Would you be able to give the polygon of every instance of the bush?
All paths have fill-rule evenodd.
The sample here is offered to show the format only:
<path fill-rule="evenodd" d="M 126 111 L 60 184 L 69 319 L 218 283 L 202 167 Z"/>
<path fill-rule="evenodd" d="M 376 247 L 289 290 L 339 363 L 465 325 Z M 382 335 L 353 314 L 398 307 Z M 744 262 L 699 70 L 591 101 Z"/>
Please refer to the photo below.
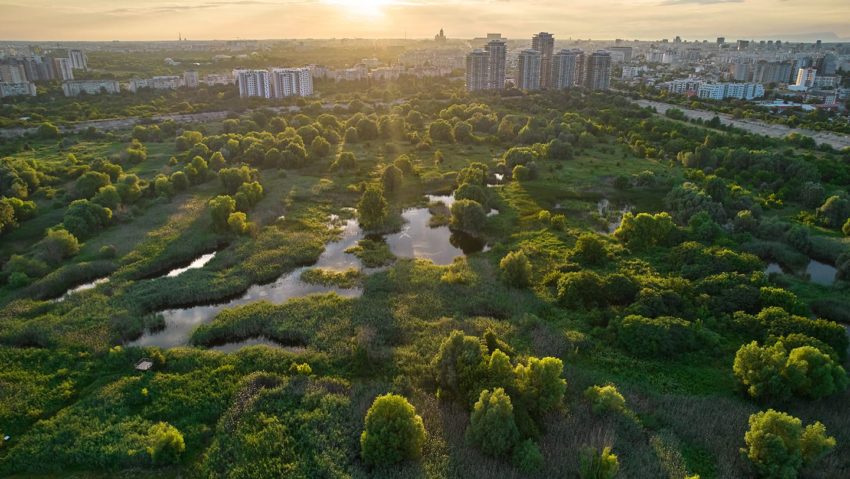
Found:
<path fill-rule="evenodd" d="M 421 454 L 426 435 L 422 418 L 416 414 L 414 407 L 402 396 L 391 394 L 386 394 L 376 398 L 367 413 L 365 420 L 365 428 L 360 437 L 361 455 L 365 463 L 372 465 L 391 465 L 405 460 L 419 458 Z"/>
<path fill-rule="evenodd" d="M 230 213 L 227 219 L 227 225 L 229 230 L 237 234 L 242 235 L 248 233 L 250 226 L 247 219 L 247 216 L 244 212 L 239 211 Z"/>
<path fill-rule="evenodd" d="M 477 337 L 464 335 L 462 331 L 454 330 L 441 344 L 439 350 L 432 361 L 432 365 L 439 390 L 438 395 L 442 398 L 460 399 L 468 406 L 474 399 L 475 390 L 482 367 L 484 353 Z"/>
<path fill-rule="evenodd" d="M 578 239 L 575 246 L 575 255 L 584 263 L 594 265 L 603 263 L 607 258 L 607 251 L 603 242 L 595 235 L 591 233 L 583 233 Z"/>
<path fill-rule="evenodd" d="M 385 192 L 394 193 L 398 192 L 401 188 L 403 181 L 403 174 L 401 170 L 394 165 L 389 165 L 384 168 L 381 178 L 382 185 Z"/>
<path fill-rule="evenodd" d="M 80 246 L 77 238 L 65 229 L 61 228 L 52 228 L 47 231 L 46 237 L 39 242 L 36 246 L 39 256 L 49 263 L 56 264 L 62 260 L 74 256 L 79 252 Z"/>
<path fill-rule="evenodd" d="M 664 357 L 669 358 L 676 354 L 696 349 L 699 345 L 697 334 L 691 322 L 678 318 L 666 316 L 654 318 L 649 318 L 637 315 L 628 315 L 621 321 L 618 331 L 618 340 L 621 346 L 632 354 L 641 356 Z"/>
<path fill-rule="evenodd" d="M 749 428 L 744 437 L 746 447 L 742 450 L 761 476 L 769 478 L 796 478 L 800 469 L 805 465 L 811 464 L 830 452 L 835 446 L 836 442 L 834 438 L 827 436 L 825 427 L 818 421 L 803 428 L 801 420 L 785 413 L 770 409 L 750 415 Z"/>
<path fill-rule="evenodd" d="M 158 465 L 175 464 L 178 462 L 181 455 L 185 450 L 185 443 L 182 433 L 175 427 L 165 422 L 160 422 L 150 427 L 147 438 L 148 442 L 147 451 L 153 463 Z"/>
<path fill-rule="evenodd" d="M 231 196 L 225 195 L 219 195 L 209 201 L 208 205 L 210 210 L 210 214 L 212 219 L 213 227 L 220 231 L 224 231 L 228 229 L 228 224 L 231 214 L 235 212 L 236 202 Z"/>
<path fill-rule="evenodd" d="M 361 226 L 364 230 L 371 231 L 377 230 L 383 227 L 387 219 L 388 211 L 388 204 L 384 197 L 382 187 L 376 184 L 370 184 L 366 188 L 362 195 L 360 200 L 357 205 L 358 218 Z"/>
<path fill-rule="evenodd" d="M 625 410 L 625 400 L 614 385 L 606 385 L 604 386 L 591 386 L 585 390 L 584 395 L 591 403 L 592 411 L 596 414 L 601 414 L 607 412 L 621 412 Z"/>
<path fill-rule="evenodd" d="M 513 406 L 510 398 L 501 387 L 491 391 L 483 390 L 473 408 L 468 431 L 469 440 L 485 454 L 498 457 L 509 453 L 514 447 L 519 439 L 519 432 L 513 414 Z"/>
<path fill-rule="evenodd" d="M 71 234 L 80 239 L 86 239 L 108 225 L 112 217 L 112 211 L 108 208 L 102 206 L 87 200 L 75 200 L 70 204 L 63 217 L 63 225 Z"/>
<path fill-rule="evenodd" d="M 452 229 L 462 231 L 474 236 L 479 235 L 482 231 L 486 222 L 486 214 L 481 204 L 472 200 L 463 199 L 461 200 L 456 200 L 452 205 L 451 209 L 452 217 L 450 225 Z"/>
<path fill-rule="evenodd" d="M 560 304 L 571 308 L 575 308 L 579 307 L 590 308 L 604 304 L 605 300 L 600 293 L 604 287 L 602 278 L 593 271 L 583 270 L 582 271 L 566 273 L 561 275 L 557 282 L 557 297 Z"/>
<path fill-rule="evenodd" d="M 619 471 L 619 462 L 617 456 L 613 454 L 610 447 L 605 447 L 602 451 L 598 452 L 592 448 L 586 448 L 582 449 L 580 457 L 580 475 L 581 479 L 611 479 L 615 477 Z"/>
<path fill-rule="evenodd" d="M 544 458 L 537 445 L 530 439 L 526 439 L 517 445 L 513 453 L 513 461 L 514 466 L 524 473 L 529 474 L 539 471 L 543 467 Z"/>
<path fill-rule="evenodd" d="M 503 278 L 507 284 L 519 288 L 527 287 L 530 283 L 532 272 L 531 264 L 523 251 L 515 251 L 507 254 L 499 263 Z"/>
<path fill-rule="evenodd" d="M 628 212 L 623 217 L 621 224 L 614 233 L 615 238 L 623 242 L 630 248 L 640 250 L 655 246 L 669 246 L 672 241 L 677 230 L 672 218 L 666 213 L 661 213 L 653 215 L 645 213 L 640 213 L 636 216 Z"/>

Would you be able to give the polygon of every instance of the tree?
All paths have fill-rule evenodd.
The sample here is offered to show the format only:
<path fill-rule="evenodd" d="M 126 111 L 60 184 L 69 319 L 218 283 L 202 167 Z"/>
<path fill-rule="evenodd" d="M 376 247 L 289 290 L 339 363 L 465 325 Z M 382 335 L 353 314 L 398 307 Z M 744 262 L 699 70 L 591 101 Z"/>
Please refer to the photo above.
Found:
<path fill-rule="evenodd" d="M 501 259 L 500 266 L 504 280 L 510 285 L 519 288 L 525 287 L 530 284 L 532 269 L 530 262 L 524 252 L 520 251 L 511 252 Z"/>
<path fill-rule="evenodd" d="M 4 233 L 9 231 L 15 228 L 18 224 L 15 217 L 15 212 L 13 207 L 9 203 L 5 202 L 0 202 L 0 233 Z"/>
<path fill-rule="evenodd" d="M 843 196 L 834 195 L 828 198 L 816 211 L 818 219 L 825 225 L 831 228 L 840 228 L 850 216 L 850 200 Z"/>
<path fill-rule="evenodd" d="M 480 448 L 483 453 L 497 457 L 509 453 L 519 440 L 519 432 L 513 414 L 513 406 L 510 398 L 505 392 L 503 388 L 497 388 L 492 391 L 488 390 L 483 390 L 473 408 L 470 420 L 470 425 L 467 433 L 471 442 Z"/>
<path fill-rule="evenodd" d="M 475 141 L 475 137 L 473 133 L 473 126 L 469 122 L 461 121 L 456 123 L 453 129 L 452 135 L 458 143 L 472 143 Z"/>
<path fill-rule="evenodd" d="M 566 390 L 566 380 L 562 378 L 563 364 L 560 359 L 552 357 L 539 358 L 529 357 L 526 365 L 518 364 L 515 369 L 516 382 L 521 401 L 526 410 L 534 416 L 539 417 L 561 404 Z"/>
<path fill-rule="evenodd" d="M 433 122 L 429 125 L 429 136 L 434 141 L 440 141 L 448 143 L 453 143 L 455 140 L 451 125 L 446 121 L 441 119 Z"/>
<path fill-rule="evenodd" d="M 390 465 L 406 460 L 420 457 L 426 434 L 422 418 L 416 414 L 415 408 L 403 396 L 392 394 L 386 394 L 376 398 L 367 413 L 365 420 L 365 427 L 360 437 L 361 455 L 365 463 L 372 465 Z"/>
<path fill-rule="evenodd" d="M 256 170 L 244 165 L 240 167 L 228 168 L 222 168 L 218 174 L 219 178 L 227 193 L 232 194 L 236 192 L 243 183 L 250 182 L 256 175 Z"/>
<path fill-rule="evenodd" d="M 481 204 L 472 200 L 463 199 L 455 201 L 452 205 L 451 210 L 452 217 L 450 225 L 453 229 L 465 232 L 474 236 L 480 234 L 483 229 L 486 222 L 486 214 Z"/>
<path fill-rule="evenodd" d="M 97 194 L 92 197 L 91 201 L 105 207 L 115 210 L 121 203 L 121 196 L 119 193 L 117 188 L 113 185 L 102 186 L 98 191 Z"/>
<path fill-rule="evenodd" d="M 36 134 L 39 138 L 46 139 L 54 139 L 59 138 L 60 134 L 60 130 L 56 126 L 49 122 L 45 122 L 40 125 L 37 130 Z"/>
<path fill-rule="evenodd" d="M 185 172 L 189 180 L 192 184 L 200 184 L 207 180 L 208 166 L 206 160 L 199 156 L 195 156 L 191 161 L 189 165 L 186 165 Z"/>
<path fill-rule="evenodd" d="M 214 228 L 220 231 L 224 231 L 228 229 L 228 221 L 231 214 L 235 212 L 236 202 L 231 196 L 225 195 L 220 195 L 210 200 L 208 204 Z"/>
<path fill-rule="evenodd" d="M 229 230 L 237 234 L 242 235 L 246 234 L 249 230 L 249 224 L 247 220 L 247 216 L 244 212 L 238 211 L 236 212 L 230 213 L 227 219 L 227 226 Z"/>
<path fill-rule="evenodd" d="M 623 217 L 621 224 L 614 233 L 615 238 L 623 242 L 630 248 L 639 250 L 655 246 L 669 245 L 676 232 L 676 227 L 669 215 L 663 212 L 653 215 L 645 213 L 640 213 L 636 216 L 628 212 Z"/>
<path fill-rule="evenodd" d="M 749 419 L 749 428 L 744 437 L 746 447 L 742 450 L 761 476 L 770 479 L 789 479 L 796 478 L 800 469 L 805 465 L 812 464 L 833 449 L 836 443 L 834 438 L 827 436 L 825 427 L 818 421 L 803 428 L 801 420 L 782 412 L 769 409 L 752 415 Z"/>
<path fill-rule="evenodd" d="M 582 449 L 580 459 L 580 475 L 581 479 L 613 479 L 619 471 L 619 462 L 617 456 L 613 454 L 610 447 L 605 447 L 599 452 L 595 449 L 590 447 Z"/>
<path fill-rule="evenodd" d="M 512 147 L 504 154 L 503 158 L 508 168 L 512 169 L 518 165 L 526 165 L 536 159 L 536 156 L 533 149 L 526 147 Z"/>
<path fill-rule="evenodd" d="M 76 180 L 74 187 L 74 197 L 79 198 L 86 199 L 90 198 L 96 194 L 100 188 L 111 184 L 111 178 L 105 173 L 94 171 L 88 171 Z"/>
<path fill-rule="evenodd" d="M 354 170 L 356 167 L 356 157 L 354 153 L 349 151 L 345 151 L 340 153 L 338 157 L 333 164 L 332 167 L 333 170 Z"/>
<path fill-rule="evenodd" d="M 388 213 L 388 204 L 384 197 L 382 187 L 376 184 L 369 184 L 363 193 L 357 206 L 359 222 L 363 229 L 372 231 L 377 230 L 384 226 Z"/>
<path fill-rule="evenodd" d="M 737 351 L 733 366 L 733 373 L 749 395 L 757 399 L 769 399 L 777 401 L 781 401 L 788 398 L 791 392 L 782 374 L 787 360 L 787 354 L 781 342 L 769 347 L 761 347 L 754 340 L 751 344 L 744 345 Z"/>
<path fill-rule="evenodd" d="M 801 346 L 790 351 L 785 367 L 785 375 L 788 379 L 791 388 L 798 395 L 813 399 L 826 397 L 846 389 L 848 384 L 848 379 L 844 368 L 831 357 L 813 346 Z"/>
<path fill-rule="evenodd" d="M 175 191 L 185 191 L 189 185 L 189 181 L 185 173 L 181 171 L 178 171 L 171 174 L 170 180 L 172 183 Z"/>
<path fill-rule="evenodd" d="M 621 346 L 631 353 L 640 356 L 669 357 L 684 352 L 696 349 L 699 345 L 698 337 L 692 323 L 686 320 L 674 317 L 664 316 L 649 318 L 637 315 L 629 315 L 622 320 L 618 329 L 618 339 Z"/>
<path fill-rule="evenodd" d="M 565 273 L 558 279 L 557 286 L 557 297 L 559 302 L 565 306 L 573 308 L 578 307 L 591 308 L 603 304 L 605 299 L 599 294 L 603 287 L 603 280 L 598 274 L 592 271 L 583 270 L 581 271 Z"/>
<path fill-rule="evenodd" d="M 185 443 L 182 433 L 175 427 L 165 422 L 160 422 L 150 427 L 147 435 L 148 445 L 146 449 L 153 463 L 158 465 L 163 464 L 174 464 L 178 462 L 181 455 L 185 450 Z"/>
<path fill-rule="evenodd" d="M 112 217 L 112 211 L 108 208 L 102 206 L 87 200 L 75 200 L 69 206 L 65 212 L 63 219 L 63 225 L 71 234 L 80 239 L 85 239 L 108 225 Z"/>
<path fill-rule="evenodd" d="M 49 263 L 56 264 L 62 260 L 74 256 L 79 252 L 80 246 L 76 237 L 63 228 L 52 228 L 47 231 L 46 237 L 39 242 L 36 246 L 40 256 Z"/>
<path fill-rule="evenodd" d="M 454 330 L 441 344 L 438 352 L 432 361 L 432 365 L 439 390 L 438 395 L 442 398 L 450 398 L 462 400 L 468 405 L 474 400 L 479 376 L 483 367 L 483 353 L 481 344 L 476 337 L 464 335 L 462 331 Z"/>
<path fill-rule="evenodd" d="M 222 168 L 226 166 L 226 161 L 221 151 L 215 151 L 212 155 L 208 163 L 209 168 L 214 171 L 218 171 L 222 169 Z"/>
<path fill-rule="evenodd" d="M 324 138 L 320 136 L 316 136 L 312 141 L 310 145 L 310 156 L 314 158 L 324 158 L 330 153 L 331 149 L 331 144 Z"/>
<path fill-rule="evenodd" d="M 140 198 L 142 193 L 139 179 L 137 175 L 133 174 L 129 174 L 122 177 L 116 186 L 116 188 L 121 198 L 122 204 L 133 204 Z"/>
<path fill-rule="evenodd" d="M 513 464 L 522 472 L 528 474 L 536 472 L 542 468 L 544 460 L 543 456 L 536 444 L 530 439 L 526 439 L 518 444 L 514 450 L 512 460 Z"/>
<path fill-rule="evenodd" d="M 394 165 L 389 165 L 384 168 L 381 178 L 384 191 L 391 193 L 395 193 L 399 191 L 402 185 L 403 179 L 403 174 L 401 170 Z"/>
<path fill-rule="evenodd" d="M 599 239 L 597 235 L 590 233 L 582 233 L 577 240 L 574 251 L 577 257 L 584 263 L 594 265 L 603 263 L 607 258 L 607 251 L 603 242 Z"/>

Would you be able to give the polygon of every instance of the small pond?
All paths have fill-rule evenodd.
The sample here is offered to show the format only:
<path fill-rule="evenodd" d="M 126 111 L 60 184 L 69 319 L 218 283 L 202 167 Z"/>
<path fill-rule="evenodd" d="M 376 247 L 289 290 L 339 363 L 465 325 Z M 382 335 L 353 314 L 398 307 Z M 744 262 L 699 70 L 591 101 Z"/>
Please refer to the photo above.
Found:
<path fill-rule="evenodd" d="M 79 292 L 88 290 L 92 289 L 101 284 L 109 282 L 109 277 L 105 277 L 97 279 L 90 282 L 79 285 L 70 289 L 65 293 L 54 301 L 61 302 L 65 300 L 69 296 Z"/>
<path fill-rule="evenodd" d="M 217 252 L 211 252 L 203 255 L 197 258 L 184 267 L 176 268 L 168 272 L 165 276 L 171 278 L 176 277 L 190 270 L 195 269 L 199 269 L 203 267 L 212 260 L 215 256 Z"/>
<path fill-rule="evenodd" d="M 825 286 L 832 286 L 835 282 L 837 278 L 837 270 L 834 266 L 812 259 L 811 258 L 804 271 L 801 271 L 798 276 L 813 283 Z M 795 274 L 792 272 L 786 271 L 778 262 L 772 262 L 767 265 L 764 271 L 768 275 L 772 273 L 783 274 Z"/>

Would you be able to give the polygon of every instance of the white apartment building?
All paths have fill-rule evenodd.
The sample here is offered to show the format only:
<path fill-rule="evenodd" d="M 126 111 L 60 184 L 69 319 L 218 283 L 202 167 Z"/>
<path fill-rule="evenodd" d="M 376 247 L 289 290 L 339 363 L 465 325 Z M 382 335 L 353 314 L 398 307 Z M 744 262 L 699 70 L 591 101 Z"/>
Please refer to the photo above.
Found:
<path fill-rule="evenodd" d="M 84 93 L 92 95 L 103 93 L 118 93 L 120 89 L 119 83 L 114 80 L 74 80 L 63 82 L 62 86 L 63 92 L 66 97 L 74 97 Z"/>
<path fill-rule="evenodd" d="M 313 94 L 313 83 L 310 69 L 306 68 L 273 68 L 271 72 L 272 95 L 276 98 L 281 98 L 293 96 L 298 96 L 305 97 Z"/>
<path fill-rule="evenodd" d="M 54 58 L 54 65 L 56 72 L 58 80 L 63 81 L 68 81 L 74 79 L 73 70 L 72 64 L 70 58 Z"/>
<path fill-rule="evenodd" d="M 139 88 L 148 88 L 160 90 L 170 89 L 175 90 L 181 86 L 181 78 L 178 76 L 156 76 L 149 79 L 134 79 L 129 82 L 128 86 L 128 90 L 135 93 Z"/>
<path fill-rule="evenodd" d="M 697 92 L 704 82 L 702 80 L 695 78 L 689 78 L 685 79 L 679 79 L 673 80 L 668 83 L 668 92 L 678 94 L 686 94 L 690 92 Z"/>
<path fill-rule="evenodd" d="M 257 70 L 237 69 L 232 72 L 238 86 L 240 97 L 255 97 L 272 98 L 272 91 L 269 72 L 266 70 Z"/>
<path fill-rule="evenodd" d="M 87 58 L 84 52 L 80 50 L 76 49 L 69 49 L 68 52 L 68 57 L 71 63 L 73 69 L 83 70 L 87 70 Z"/>
<path fill-rule="evenodd" d="M 391 66 L 389 67 L 379 67 L 374 69 L 370 72 L 370 76 L 372 80 L 379 81 L 385 81 L 398 80 L 401 75 L 405 73 L 404 67 L 400 66 Z"/>
<path fill-rule="evenodd" d="M 698 87 L 697 94 L 698 98 L 705 99 L 722 100 L 728 98 L 733 98 L 746 100 L 750 100 L 764 96 L 765 91 L 763 85 L 758 83 L 703 83 Z"/>
<path fill-rule="evenodd" d="M 36 85 L 32 82 L 19 82 L 15 83 L 9 82 L 0 82 L 0 98 L 3 98 L 13 96 L 36 96 Z"/>
<path fill-rule="evenodd" d="M 806 90 L 814 86 L 817 75 L 817 69 L 808 67 L 810 68 L 800 68 L 798 71 L 795 84 L 788 89 L 799 90 Z"/>
<path fill-rule="evenodd" d="M 183 77 L 183 81 L 184 85 L 188 88 L 197 88 L 199 85 L 199 76 L 197 71 L 194 70 L 184 71 Z"/>

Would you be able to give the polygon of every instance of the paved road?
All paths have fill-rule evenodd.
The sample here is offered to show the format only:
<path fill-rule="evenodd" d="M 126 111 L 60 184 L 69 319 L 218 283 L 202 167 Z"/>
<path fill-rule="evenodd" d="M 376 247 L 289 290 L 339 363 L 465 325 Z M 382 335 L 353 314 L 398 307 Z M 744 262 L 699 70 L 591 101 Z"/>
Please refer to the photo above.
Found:
<path fill-rule="evenodd" d="M 709 111 L 686 108 L 676 105 L 655 101 L 640 99 L 635 102 L 643 107 L 653 107 L 662 115 L 670 108 L 680 109 L 688 119 L 702 118 L 705 122 L 716 116 L 720 118 L 721 123 L 730 125 L 752 133 L 764 135 L 776 138 L 782 138 L 791 133 L 796 133 L 813 138 L 816 142 L 830 145 L 837 149 L 850 147 L 850 135 L 789 127 L 784 125 L 772 124 L 757 120 L 749 119 L 736 119 L 727 114 L 718 113 Z"/>

